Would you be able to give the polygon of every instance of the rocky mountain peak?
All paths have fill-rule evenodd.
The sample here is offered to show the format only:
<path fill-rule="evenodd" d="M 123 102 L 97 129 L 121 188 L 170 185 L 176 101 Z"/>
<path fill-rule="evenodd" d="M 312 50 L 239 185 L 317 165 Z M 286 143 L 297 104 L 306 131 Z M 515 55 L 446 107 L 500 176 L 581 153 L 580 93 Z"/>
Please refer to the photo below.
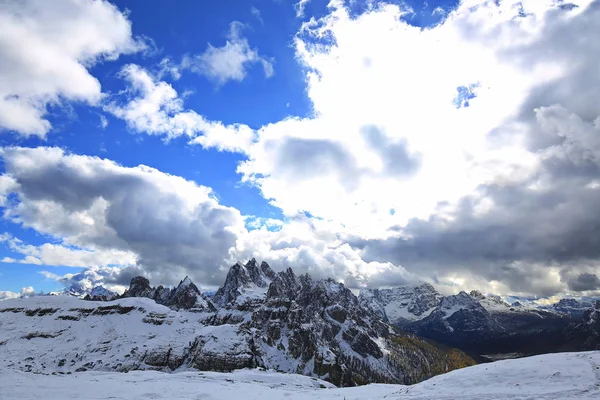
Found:
<path fill-rule="evenodd" d="M 152 292 L 152 288 L 148 279 L 142 276 L 136 276 L 131 280 L 129 289 L 126 290 L 122 297 L 147 297 Z"/>
<path fill-rule="evenodd" d="M 447 296 L 443 297 L 440 303 L 440 309 L 453 312 L 466 307 L 473 308 L 478 308 L 477 306 L 483 308 L 475 299 L 464 291 L 462 291 L 455 295 Z"/>
<path fill-rule="evenodd" d="M 242 299 L 243 302 L 247 300 L 252 301 L 257 298 L 264 297 L 265 294 L 275 274 L 265 261 L 259 266 L 255 258 L 253 258 L 244 265 L 239 262 L 233 265 L 228 272 L 227 276 L 223 285 L 218 289 L 213 298 L 216 303 L 223 306 L 229 304 L 234 303 L 243 295 L 248 295 Z"/>
<path fill-rule="evenodd" d="M 275 279 L 276 274 L 271 268 L 268 263 L 267 264 L 264 260 L 261 264 L 260 268 L 262 272 L 265 276 L 271 280 Z"/>
<path fill-rule="evenodd" d="M 214 311 L 215 308 L 210 301 L 205 298 L 197 287 L 187 275 L 174 290 L 170 294 L 169 299 L 163 304 L 171 308 L 178 309 L 184 309 L 200 311 Z"/>
<path fill-rule="evenodd" d="M 486 299 L 485 298 L 485 296 L 478 290 L 473 290 L 468 294 L 475 299 L 480 300 Z"/>
<path fill-rule="evenodd" d="M 84 298 L 85 300 L 96 301 L 110 301 L 116 299 L 119 295 L 116 293 L 107 289 L 102 286 L 95 286 Z"/>
<path fill-rule="evenodd" d="M 258 264 L 255 258 L 252 258 L 245 266 L 251 281 L 257 286 L 263 288 L 268 286 L 268 279 L 263 272 L 262 268 L 259 268 Z"/>

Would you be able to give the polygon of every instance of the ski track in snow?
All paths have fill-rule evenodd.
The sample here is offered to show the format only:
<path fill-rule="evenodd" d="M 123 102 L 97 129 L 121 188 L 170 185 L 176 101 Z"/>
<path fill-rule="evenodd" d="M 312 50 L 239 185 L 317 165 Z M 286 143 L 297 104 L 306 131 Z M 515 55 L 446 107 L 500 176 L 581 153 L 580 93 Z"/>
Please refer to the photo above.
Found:
<path fill-rule="evenodd" d="M 420 400 L 431 399 L 498 400 L 502 399 L 521 400 L 543 400 L 600 399 L 600 351 L 591 352 L 554 354 L 489 363 L 454 371 L 411 386 L 374 384 L 355 388 L 336 388 L 327 382 L 305 376 L 255 370 L 241 370 L 230 373 L 196 372 L 165 373 L 153 371 L 135 371 L 123 373 L 91 371 L 64 375 L 41 375 L 6 369 L 0 371 L 0 399 L 15 400 L 111 399 L 116 400 L 168 399 L 201 400 L 239 399 L 248 400 L 277 400 L 290 399 L 307 400 L 322 399 L 327 400 L 392 399 Z"/>

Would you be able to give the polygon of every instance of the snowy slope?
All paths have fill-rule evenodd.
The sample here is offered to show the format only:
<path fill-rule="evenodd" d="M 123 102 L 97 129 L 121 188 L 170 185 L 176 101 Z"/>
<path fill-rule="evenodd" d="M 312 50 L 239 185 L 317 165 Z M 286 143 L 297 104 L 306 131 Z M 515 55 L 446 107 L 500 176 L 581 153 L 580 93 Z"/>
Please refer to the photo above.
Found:
<path fill-rule="evenodd" d="M 0 368 L 16 368 L 26 371 L 51 373 L 92 369 L 111 371 L 127 371 L 133 369 L 162 368 L 182 363 L 184 359 L 198 353 L 191 350 L 193 344 L 200 342 L 199 350 L 218 348 L 223 357 L 236 357 L 249 351 L 243 340 L 232 341 L 228 338 L 238 338 L 237 326 L 226 324 L 218 326 L 205 326 L 198 323 L 206 314 L 172 310 L 146 298 L 128 298 L 110 302 L 85 301 L 67 296 L 39 296 L 3 302 L 0 308 Z"/>
<path fill-rule="evenodd" d="M 95 400 L 104 399 L 124 400 L 169 399 L 190 399 L 215 400 L 224 399 L 269 400 L 289 399 L 306 400 L 322 399 L 327 400 L 397 399 L 416 400 L 435 399 L 494 400 L 523 399 L 537 400 L 600 399 L 600 352 L 554 354 L 485 364 L 454 371 L 412 386 L 392 385 L 370 385 L 353 388 L 338 389 L 325 382 L 303 376 L 253 370 L 244 370 L 231 373 L 187 372 L 168 374 L 146 371 L 137 371 L 126 374 L 95 372 L 85 372 L 68 375 L 38 375 L 9 370 L 0 370 L 0 397 L 13 400 L 55 400 L 71 398 Z"/>

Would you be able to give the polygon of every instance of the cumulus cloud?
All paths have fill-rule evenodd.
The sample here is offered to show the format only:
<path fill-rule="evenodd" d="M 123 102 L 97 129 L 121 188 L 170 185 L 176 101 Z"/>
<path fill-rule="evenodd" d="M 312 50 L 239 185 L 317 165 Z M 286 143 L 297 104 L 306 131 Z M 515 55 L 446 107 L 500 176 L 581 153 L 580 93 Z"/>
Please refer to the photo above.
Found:
<path fill-rule="evenodd" d="M 0 291 L 0 301 L 12 299 L 21 297 L 20 296 L 18 293 L 17 293 L 9 291 Z"/>
<path fill-rule="evenodd" d="M 10 0 L 0 3 L 0 128 L 28 136 L 33 135 L 44 137 L 51 128 L 51 124 L 45 117 L 48 107 L 59 105 L 66 100 L 83 102 L 94 105 L 99 103 L 102 97 L 100 82 L 88 72 L 88 68 L 98 61 L 117 58 L 119 54 L 135 52 L 146 48 L 142 42 L 132 38 L 131 25 L 126 15 L 108 1 L 77 0 L 62 0 L 58 1 L 32 0 L 18 1 Z"/>
<path fill-rule="evenodd" d="M 202 54 L 196 55 L 190 55 L 184 58 L 181 65 L 181 69 L 189 69 L 212 80 L 218 85 L 222 85 L 229 81 L 242 81 L 246 76 L 250 67 L 255 64 L 260 64 L 263 68 L 265 77 L 270 79 L 274 74 L 273 60 L 265 57 L 259 54 L 257 49 L 251 47 L 247 39 L 241 35 L 244 25 L 239 22 L 235 21 L 230 24 L 230 28 L 225 45 L 221 47 L 215 47 L 209 43 L 207 48 Z"/>
<path fill-rule="evenodd" d="M 587 273 L 581 273 L 574 278 L 568 281 L 568 288 L 576 292 L 589 291 L 593 291 L 600 290 L 600 279 L 597 274 Z"/>
<path fill-rule="evenodd" d="M 113 256 L 123 254 L 120 264 L 125 264 L 134 258 L 147 272 L 173 282 L 190 270 L 199 281 L 216 283 L 212 277 L 227 258 L 228 252 L 244 227 L 243 218 L 237 210 L 220 205 L 210 189 L 178 177 L 169 175 L 145 166 L 125 168 L 111 161 L 98 158 L 67 154 L 58 148 L 6 148 L 1 151 L 8 177 L 16 182 L 11 191 L 18 201 L 5 206 L 4 216 L 12 221 L 58 239 L 63 246 L 73 246 L 85 250 L 91 265 L 107 265 L 96 261 L 104 251 Z M 61 265 L 61 256 L 54 262 Z"/>
<path fill-rule="evenodd" d="M 10 257 L 4 257 L 0 262 L 39 265 L 57 266 L 80 267 L 116 265 L 130 265 L 135 264 L 136 260 L 135 254 L 128 251 L 114 250 L 95 250 L 76 248 L 72 246 L 67 246 L 63 244 L 47 243 L 37 246 L 27 244 L 18 238 L 6 234 L 0 237 L 0 242 L 6 243 L 11 250 L 22 255 L 24 258 L 18 259 Z"/>
<path fill-rule="evenodd" d="M 121 102 L 114 100 L 105 106 L 106 111 L 125 121 L 130 129 L 136 132 L 154 135 L 164 135 L 167 140 L 182 136 L 189 138 L 191 144 L 199 144 L 206 148 L 214 147 L 221 151 L 232 151 L 243 152 L 254 139 L 254 131 L 247 126 L 241 124 L 225 125 L 218 121 L 210 121 L 195 111 L 184 108 L 183 100 L 170 84 L 153 75 L 147 70 L 137 65 L 129 64 L 122 68 L 120 75 L 128 85 L 128 89 L 124 94 L 125 99 Z"/>
<path fill-rule="evenodd" d="M 235 258 L 243 260 L 253 257 L 269 262 L 274 269 L 279 270 L 291 267 L 298 273 L 307 273 L 316 278 L 332 278 L 342 281 L 351 288 L 389 286 L 415 283 L 421 279 L 415 274 L 409 273 L 403 268 L 390 262 L 364 261 L 359 251 L 349 245 L 343 227 L 331 222 L 313 219 L 299 214 L 277 225 L 277 229 L 270 229 L 268 222 L 258 229 L 252 230 L 238 239 L 232 253 Z"/>

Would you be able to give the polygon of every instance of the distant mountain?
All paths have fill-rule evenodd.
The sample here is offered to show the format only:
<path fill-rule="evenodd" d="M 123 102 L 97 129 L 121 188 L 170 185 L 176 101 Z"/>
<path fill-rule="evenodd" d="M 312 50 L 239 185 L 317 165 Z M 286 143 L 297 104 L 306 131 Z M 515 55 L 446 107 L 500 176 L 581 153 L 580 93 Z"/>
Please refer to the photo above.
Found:
<path fill-rule="evenodd" d="M 119 295 L 115 292 L 109 290 L 101 286 L 96 286 L 87 294 L 83 297 L 85 300 L 100 301 L 110 301 L 116 299 Z"/>
<path fill-rule="evenodd" d="M 594 302 L 593 307 L 586 310 L 583 314 L 581 321 L 570 325 L 566 330 L 566 336 L 569 340 L 570 343 L 584 343 L 588 348 L 595 349 L 600 349 L 600 299 Z"/>
<path fill-rule="evenodd" d="M 216 309 L 210 300 L 204 296 L 187 275 L 179 284 L 176 288 L 172 289 L 161 286 L 155 287 L 151 287 L 148 279 L 144 277 L 139 276 L 132 279 L 130 286 L 120 298 L 139 297 L 145 297 L 153 300 L 158 304 L 164 305 L 175 310 L 183 309 L 195 312 L 215 311 Z"/>
<path fill-rule="evenodd" d="M 576 318 L 583 318 L 584 313 L 589 309 L 593 308 L 593 301 L 579 301 L 575 299 L 569 298 L 565 298 L 560 300 L 560 301 L 549 306 L 541 307 L 543 309 L 569 315 Z"/>
<path fill-rule="evenodd" d="M 376 289 L 362 290 L 359 295 L 359 300 L 362 305 L 373 310 L 383 319 L 387 322 L 399 326 L 422 319 L 428 316 L 434 308 L 438 306 L 443 296 L 431 285 L 426 282 L 420 285 L 399 287 L 390 289 Z"/>
<path fill-rule="evenodd" d="M 361 303 L 388 322 L 440 343 L 462 349 L 478 359 L 515 356 L 570 350 L 600 349 L 600 342 L 595 335 L 596 330 L 583 328 L 596 325 L 584 324 L 579 320 L 584 316 L 593 315 L 591 302 L 582 302 L 572 299 L 564 299 L 552 306 L 540 307 L 518 303 L 508 304 L 498 296 L 492 295 L 485 296 L 480 291 L 461 292 L 456 295 L 442 296 L 429 284 L 396 288 L 362 291 L 360 295 Z"/>
<path fill-rule="evenodd" d="M 108 302 L 84 301 L 68 296 L 46 296 L 6 301 L 0 304 L 0 346 L 3 356 L 0 362 L 0 368 L 9 367 L 40 373 L 66 373 L 85 370 L 122 371 L 153 369 L 167 372 L 182 368 L 203 370 L 226 371 L 249 367 L 259 367 L 319 377 L 343 387 L 373 382 L 396 383 L 413 383 L 456 368 L 473 364 L 473 360 L 460 351 L 438 347 L 392 326 L 363 306 L 357 297 L 342 284 L 329 279 L 316 281 L 308 275 L 297 275 L 290 269 L 276 273 L 265 263 L 259 264 L 253 259 L 244 265 L 239 262 L 230 268 L 224 283 L 209 301 L 187 277 L 176 288 L 152 287 L 145 277 L 134 277 L 127 291 L 116 300 Z M 98 290 L 100 296 L 107 294 Z"/>

